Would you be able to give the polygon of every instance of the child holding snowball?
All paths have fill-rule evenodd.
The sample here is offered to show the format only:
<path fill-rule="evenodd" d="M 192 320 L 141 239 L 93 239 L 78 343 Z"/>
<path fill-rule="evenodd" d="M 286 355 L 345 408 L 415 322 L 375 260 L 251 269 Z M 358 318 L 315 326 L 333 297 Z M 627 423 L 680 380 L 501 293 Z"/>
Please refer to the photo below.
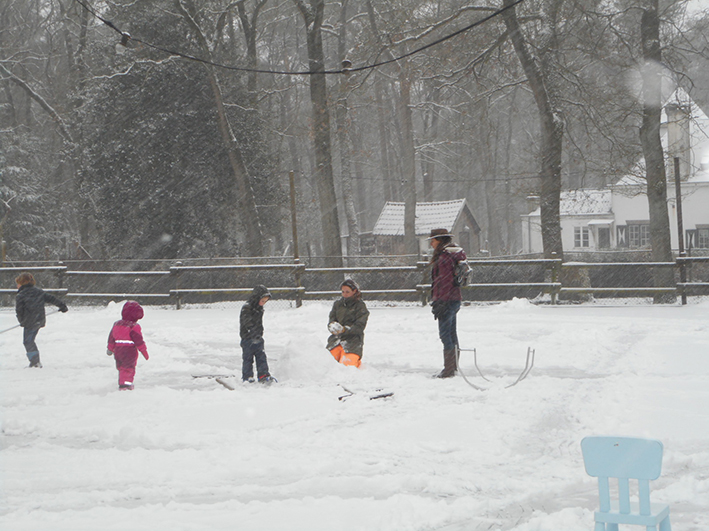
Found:
<path fill-rule="evenodd" d="M 361 293 L 359 287 L 353 279 L 346 279 L 340 286 L 342 297 L 334 303 L 329 316 L 328 329 L 331 333 L 327 343 L 327 348 L 335 359 L 342 364 L 360 367 L 363 352 L 364 332 L 367 324 L 369 313 L 365 303 L 361 299 Z"/>

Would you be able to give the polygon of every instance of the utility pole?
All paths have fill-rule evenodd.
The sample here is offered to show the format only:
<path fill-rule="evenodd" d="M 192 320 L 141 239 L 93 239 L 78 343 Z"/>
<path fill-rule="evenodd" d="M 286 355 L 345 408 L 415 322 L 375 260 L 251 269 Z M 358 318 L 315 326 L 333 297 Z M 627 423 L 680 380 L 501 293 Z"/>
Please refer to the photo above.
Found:
<path fill-rule="evenodd" d="M 290 194 L 291 210 L 292 232 L 294 262 L 299 263 L 299 254 L 298 239 L 297 224 L 296 201 L 296 195 L 294 170 L 289 172 Z"/>
<path fill-rule="evenodd" d="M 675 189 L 678 238 L 678 243 L 679 257 L 682 258 L 686 257 L 684 242 L 683 218 L 682 209 L 681 187 L 680 170 L 680 157 L 674 157 Z M 680 283 L 684 284 L 687 280 L 686 269 L 686 264 L 684 261 L 680 261 L 679 267 L 680 275 Z M 687 299 L 686 292 L 683 285 L 681 292 L 681 302 L 683 305 L 687 305 Z"/>
<path fill-rule="evenodd" d="M 296 290 L 295 297 L 296 307 L 299 308 L 302 306 L 302 300 L 301 293 L 299 290 L 302 286 L 301 271 L 299 259 L 299 251 L 297 225 L 296 203 L 295 172 L 290 170 L 289 175 L 291 209 L 292 235 L 293 254 L 295 269 L 295 278 Z"/>

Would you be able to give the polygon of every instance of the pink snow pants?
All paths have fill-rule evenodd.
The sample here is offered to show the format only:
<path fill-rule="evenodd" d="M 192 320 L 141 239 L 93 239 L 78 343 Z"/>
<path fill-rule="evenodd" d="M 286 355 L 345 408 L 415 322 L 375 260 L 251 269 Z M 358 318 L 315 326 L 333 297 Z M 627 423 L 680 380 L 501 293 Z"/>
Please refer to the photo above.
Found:
<path fill-rule="evenodd" d="M 118 347 L 114 353 L 114 356 L 118 373 L 118 380 L 119 388 L 132 388 L 134 380 L 138 356 L 138 351 L 135 347 L 125 348 Z"/>

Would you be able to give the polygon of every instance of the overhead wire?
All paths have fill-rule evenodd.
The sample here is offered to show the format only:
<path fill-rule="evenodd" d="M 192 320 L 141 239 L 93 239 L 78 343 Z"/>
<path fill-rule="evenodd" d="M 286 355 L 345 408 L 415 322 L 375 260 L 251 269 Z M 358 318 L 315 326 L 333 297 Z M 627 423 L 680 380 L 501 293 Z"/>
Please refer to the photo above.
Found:
<path fill-rule="evenodd" d="M 222 69 L 252 73 L 256 73 L 280 75 L 338 75 L 364 71 L 400 61 L 446 41 L 485 23 L 526 0 L 517 0 L 511 4 L 503 7 L 487 16 L 456 31 L 402 55 L 385 60 L 362 66 L 335 70 L 322 70 L 292 71 L 272 70 L 226 65 L 144 41 L 121 30 L 112 22 L 102 16 L 82 0 L 74 0 L 101 22 L 121 35 L 121 44 L 127 46 L 129 41 L 136 42 L 153 49 L 189 60 L 198 62 Z"/>

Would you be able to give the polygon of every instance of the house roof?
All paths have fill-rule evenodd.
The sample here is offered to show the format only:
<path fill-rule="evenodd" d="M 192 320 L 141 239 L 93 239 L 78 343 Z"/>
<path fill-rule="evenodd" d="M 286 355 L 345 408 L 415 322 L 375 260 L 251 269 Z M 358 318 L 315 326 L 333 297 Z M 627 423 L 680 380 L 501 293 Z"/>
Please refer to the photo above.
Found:
<path fill-rule="evenodd" d="M 603 190 L 579 189 L 570 191 L 561 192 L 560 199 L 560 215 L 573 216 L 571 215 L 584 216 L 612 215 L 611 208 L 611 190 Z M 540 209 L 538 208 L 529 216 L 540 216 Z"/>
<path fill-rule="evenodd" d="M 456 200 L 433 202 L 416 202 L 415 232 L 417 236 L 428 235 L 433 228 L 445 228 L 449 231 L 453 229 L 464 209 L 467 208 L 465 198 Z M 404 235 L 404 214 L 405 202 L 386 202 L 372 231 L 373 235 Z"/>

